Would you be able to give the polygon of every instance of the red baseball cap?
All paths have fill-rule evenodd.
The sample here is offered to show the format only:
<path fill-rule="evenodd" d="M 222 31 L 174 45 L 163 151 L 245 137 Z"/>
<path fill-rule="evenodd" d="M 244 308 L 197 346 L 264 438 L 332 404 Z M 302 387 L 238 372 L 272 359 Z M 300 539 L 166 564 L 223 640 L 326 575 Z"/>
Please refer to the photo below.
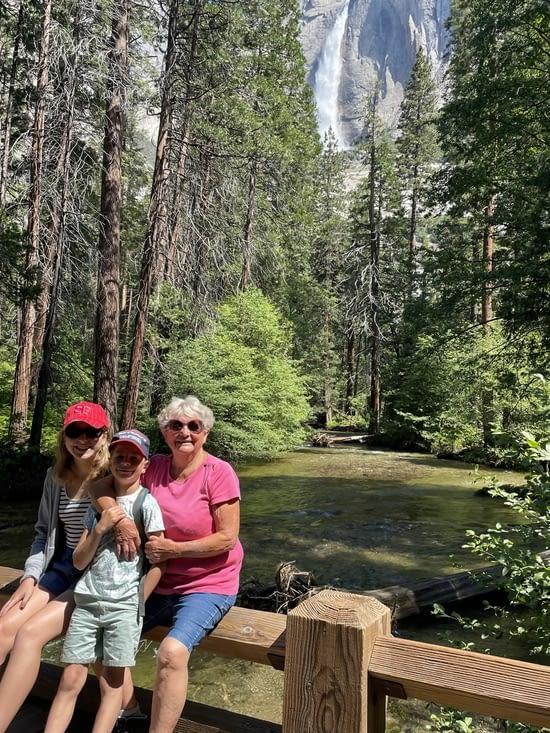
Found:
<path fill-rule="evenodd" d="M 94 428 L 108 428 L 110 423 L 109 417 L 102 406 L 96 403 L 83 401 L 72 405 L 66 410 L 63 423 L 63 428 L 65 428 L 70 424 L 76 422 L 83 422 Z"/>

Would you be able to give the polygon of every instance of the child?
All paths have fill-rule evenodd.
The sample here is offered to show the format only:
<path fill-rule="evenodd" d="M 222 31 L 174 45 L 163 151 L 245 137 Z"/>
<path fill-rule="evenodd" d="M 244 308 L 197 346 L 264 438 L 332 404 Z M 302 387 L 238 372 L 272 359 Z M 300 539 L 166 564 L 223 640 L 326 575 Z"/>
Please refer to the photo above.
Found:
<path fill-rule="evenodd" d="M 140 486 L 140 479 L 148 464 L 149 452 L 149 440 L 142 432 L 133 429 L 121 431 L 114 435 L 109 445 L 111 470 L 113 477 L 117 505 L 102 512 L 99 518 L 94 508 L 90 508 L 84 520 L 85 528 L 73 556 L 74 567 L 86 569 L 75 588 L 75 607 L 63 647 L 62 660 L 66 665 L 46 723 L 45 733 L 63 733 L 70 723 L 78 695 L 85 683 L 89 664 L 100 663 L 98 674 L 101 694 L 101 701 L 91 733 L 110 733 L 115 726 L 122 703 L 124 668 L 134 666 L 142 625 L 142 617 L 139 587 L 144 559 L 141 551 L 132 561 L 117 557 L 114 525 L 125 516 L 133 517 L 133 504 L 140 499 L 139 494 L 147 490 Z M 142 508 L 143 526 L 145 535 L 163 537 L 164 526 L 159 505 L 149 493 L 144 498 Z M 160 565 L 153 565 L 146 574 L 143 592 L 145 599 L 157 585 L 163 570 Z"/>

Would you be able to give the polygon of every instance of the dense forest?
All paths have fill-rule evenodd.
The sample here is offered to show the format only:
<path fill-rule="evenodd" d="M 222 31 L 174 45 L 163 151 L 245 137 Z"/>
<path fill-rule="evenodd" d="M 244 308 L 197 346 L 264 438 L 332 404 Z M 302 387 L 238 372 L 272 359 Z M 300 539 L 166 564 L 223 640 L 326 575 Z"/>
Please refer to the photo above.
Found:
<path fill-rule="evenodd" d="M 350 150 L 340 151 L 331 132 L 320 140 L 300 42 L 300 10 L 296 0 L 168 0 L 164 3 L 6 0 L 0 4 L 0 247 L 3 275 L 0 282 L 0 442 L 12 450 L 49 450 L 66 404 L 92 398 L 105 405 L 116 425 L 152 429 L 157 411 L 173 395 L 196 394 L 215 411 L 212 449 L 231 458 L 268 457 L 304 441 L 308 428 L 351 427 L 392 445 L 439 451 L 494 447 L 499 433 L 515 434 L 548 418 L 547 357 L 550 334 L 550 4 L 545 0 L 455 0 L 449 21 L 450 59 L 442 106 L 424 50 L 419 48 L 395 129 L 381 122 L 377 110 L 382 89 L 374 88 L 365 102 L 363 133 Z"/>

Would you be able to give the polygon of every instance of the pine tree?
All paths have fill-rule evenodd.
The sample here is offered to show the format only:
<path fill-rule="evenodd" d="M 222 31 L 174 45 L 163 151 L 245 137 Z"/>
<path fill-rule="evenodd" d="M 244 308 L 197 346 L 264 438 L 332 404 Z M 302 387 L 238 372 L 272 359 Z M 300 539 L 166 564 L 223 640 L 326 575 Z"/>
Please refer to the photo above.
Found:
<path fill-rule="evenodd" d="M 395 150 L 387 129 L 378 116 L 378 95 L 374 92 L 369 101 L 366 117 L 363 149 L 367 175 L 354 192 L 350 212 L 351 244 L 348 260 L 348 311 L 354 314 L 357 328 L 365 342 L 364 366 L 366 390 L 368 394 L 368 415 L 369 431 L 375 434 L 380 432 L 382 413 L 382 382 L 385 332 L 398 311 L 391 302 L 393 292 L 388 271 L 392 272 L 395 253 L 391 232 L 391 221 L 387 213 L 395 208 L 397 187 L 395 177 Z"/>
<path fill-rule="evenodd" d="M 38 265 L 40 254 L 40 224 L 42 200 L 42 184 L 44 144 L 46 117 L 46 96 L 50 59 L 49 53 L 51 14 L 52 7 L 51 0 L 47 0 L 43 7 L 39 45 L 39 53 L 32 143 L 28 222 L 24 280 L 24 290 L 21 306 L 21 317 L 18 338 L 18 347 L 14 381 L 9 438 L 16 443 L 22 443 L 25 439 L 27 419 L 33 373 L 33 345 L 36 323 L 36 292 L 38 285 Z"/>
<path fill-rule="evenodd" d="M 486 307 L 495 307 L 497 315 L 505 316 L 511 329 L 523 323 L 540 323 L 548 333 L 548 279 L 540 276 L 548 262 L 549 220 L 547 161 L 550 144 L 550 125 L 543 110 L 548 99 L 549 70 L 544 61 L 550 50 L 550 5 L 533 0 L 517 3 L 507 0 L 501 3 L 461 2 L 454 3 L 450 26 L 452 54 L 449 72 L 449 98 L 443 109 L 441 127 L 446 163 L 442 194 L 455 216 L 467 215 L 477 224 L 486 247 L 471 268 L 479 283 L 478 301 L 485 295 Z M 498 262 L 498 267 L 490 266 L 487 246 L 491 241 L 491 229 L 498 232 L 492 259 Z M 489 292 L 500 294 L 499 302 L 488 303 Z"/>
<path fill-rule="evenodd" d="M 422 225 L 422 218 L 426 213 L 428 206 L 428 197 L 431 192 L 431 177 L 440 157 L 436 122 L 437 114 L 437 87 L 432 77 L 431 66 L 423 49 L 420 48 L 404 94 L 398 125 L 397 150 L 398 154 L 397 161 L 404 198 L 403 206 L 408 218 L 407 236 L 408 250 L 407 255 L 409 284 L 407 289 L 410 296 L 416 288 L 418 238 Z"/>
<path fill-rule="evenodd" d="M 316 371 L 322 375 L 318 399 L 323 408 L 325 427 L 331 424 L 335 410 L 341 412 L 344 405 L 344 397 L 338 388 L 342 366 L 345 362 L 342 353 L 344 346 L 342 342 L 350 343 L 350 330 L 341 326 L 346 323 L 342 299 L 343 259 L 347 239 L 346 214 L 347 204 L 344 183 L 345 170 L 343 153 L 339 152 L 336 137 L 330 128 L 325 135 L 323 152 L 319 164 L 318 230 L 312 244 L 311 269 L 318 287 L 319 311 L 319 341 L 317 346 L 320 362 Z M 348 372 L 348 382 L 353 378 Z"/>

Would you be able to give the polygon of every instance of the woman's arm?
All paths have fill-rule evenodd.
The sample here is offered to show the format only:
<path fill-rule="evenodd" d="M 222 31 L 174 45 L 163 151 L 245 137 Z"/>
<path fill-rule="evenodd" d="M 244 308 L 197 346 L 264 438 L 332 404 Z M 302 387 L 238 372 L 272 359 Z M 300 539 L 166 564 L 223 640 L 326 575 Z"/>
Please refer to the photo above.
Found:
<path fill-rule="evenodd" d="M 165 538 L 152 537 L 145 545 L 145 553 L 149 561 L 153 563 L 163 562 L 170 559 L 181 557 L 212 557 L 231 550 L 235 545 L 238 539 L 240 523 L 240 500 L 236 498 L 213 507 L 213 513 L 215 525 L 215 531 L 210 535 L 194 540 L 178 542 Z"/>
<path fill-rule="evenodd" d="M 146 573 L 144 585 L 144 599 L 146 600 L 154 590 L 158 584 L 165 570 L 166 565 L 165 561 L 160 563 L 152 564 Z M 149 539 L 154 538 L 164 539 L 164 532 L 157 532 L 149 534 Z"/>
<path fill-rule="evenodd" d="M 117 543 L 117 552 L 120 557 L 128 560 L 133 558 L 140 546 L 141 542 L 139 531 L 132 519 L 126 515 L 116 523 L 115 532 Z M 114 506 L 117 506 L 114 492 L 113 477 L 109 475 L 94 482 L 89 486 L 88 491 L 93 504 L 101 512 Z"/>
<path fill-rule="evenodd" d="M 45 568 L 46 559 L 49 554 L 48 543 L 53 541 L 53 529 L 56 524 L 56 519 L 52 516 L 57 509 L 58 499 L 60 488 L 53 479 L 51 467 L 47 472 L 44 482 L 34 530 L 35 534 L 31 546 L 29 554 L 25 562 L 23 579 L 32 578 L 36 584 Z M 26 587 L 30 588 L 28 582 Z M 53 548 L 49 551 L 53 553 Z"/>

